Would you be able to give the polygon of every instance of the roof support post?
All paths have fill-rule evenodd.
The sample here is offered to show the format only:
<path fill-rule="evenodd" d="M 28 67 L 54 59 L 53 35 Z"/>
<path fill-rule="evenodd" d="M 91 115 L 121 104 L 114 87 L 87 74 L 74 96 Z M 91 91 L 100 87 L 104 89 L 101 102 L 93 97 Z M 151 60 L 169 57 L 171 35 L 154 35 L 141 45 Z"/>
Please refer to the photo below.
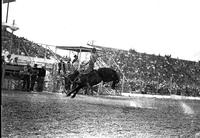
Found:
<path fill-rule="evenodd" d="M 80 49 L 79 58 L 78 63 L 79 61 L 78 66 L 78 70 L 80 70 L 81 57 L 81 47 Z"/>

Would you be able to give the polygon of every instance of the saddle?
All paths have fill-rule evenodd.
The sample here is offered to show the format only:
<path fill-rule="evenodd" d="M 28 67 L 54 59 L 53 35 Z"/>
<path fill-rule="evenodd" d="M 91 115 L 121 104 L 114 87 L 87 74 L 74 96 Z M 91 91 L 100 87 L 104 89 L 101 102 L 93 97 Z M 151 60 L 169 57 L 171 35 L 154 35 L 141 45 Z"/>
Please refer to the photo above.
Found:
<path fill-rule="evenodd" d="M 81 74 L 79 75 L 85 75 L 93 71 L 96 71 L 94 69 L 92 70 L 87 70 L 78 72 Z"/>

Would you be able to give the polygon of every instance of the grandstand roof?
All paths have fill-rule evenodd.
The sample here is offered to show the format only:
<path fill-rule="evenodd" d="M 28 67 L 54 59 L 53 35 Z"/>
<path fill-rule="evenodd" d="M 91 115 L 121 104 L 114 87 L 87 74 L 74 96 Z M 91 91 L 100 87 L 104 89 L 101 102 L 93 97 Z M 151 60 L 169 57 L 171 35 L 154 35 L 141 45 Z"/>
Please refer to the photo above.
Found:
<path fill-rule="evenodd" d="M 15 31 L 19 29 L 20 28 L 15 25 L 11 25 L 7 23 L 3 22 L 2 23 L 2 28 L 5 28 L 3 27 L 11 29 L 13 31 Z"/>
<path fill-rule="evenodd" d="M 94 47 L 90 47 L 78 46 L 57 46 L 55 47 L 63 50 L 69 50 L 79 52 L 91 52 L 91 49 Z M 96 49 L 99 51 L 100 51 L 100 49 Z"/>
<path fill-rule="evenodd" d="M 125 51 L 126 51 L 126 50 L 115 48 L 103 46 L 96 45 L 87 43 L 87 45 L 93 47 L 101 49 L 108 49 L 116 51 L 120 50 Z"/>

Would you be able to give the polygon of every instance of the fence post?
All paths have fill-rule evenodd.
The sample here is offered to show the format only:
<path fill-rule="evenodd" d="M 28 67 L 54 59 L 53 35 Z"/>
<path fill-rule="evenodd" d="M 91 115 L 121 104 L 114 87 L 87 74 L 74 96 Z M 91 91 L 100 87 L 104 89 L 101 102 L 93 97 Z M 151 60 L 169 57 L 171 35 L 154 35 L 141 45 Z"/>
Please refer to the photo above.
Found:
<path fill-rule="evenodd" d="M 2 89 L 3 88 L 5 83 L 4 82 L 5 70 L 5 63 L 2 63 L 2 75 L 1 82 L 2 80 L 1 85 Z"/>
<path fill-rule="evenodd" d="M 103 82 L 101 82 L 98 87 L 98 94 L 101 94 L 102 92 L 102 90 Z"/>

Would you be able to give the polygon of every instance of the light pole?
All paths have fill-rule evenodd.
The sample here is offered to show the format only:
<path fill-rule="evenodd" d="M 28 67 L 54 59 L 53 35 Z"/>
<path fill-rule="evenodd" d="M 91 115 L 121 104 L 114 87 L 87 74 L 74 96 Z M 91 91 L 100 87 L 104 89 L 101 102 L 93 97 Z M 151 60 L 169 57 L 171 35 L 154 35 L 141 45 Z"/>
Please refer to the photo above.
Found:
<path fill-rule="evenodd" d="M 8 18 L 9 8 L 10 2 L 15 2 L 17 0 L 3 0 L 3 4 L 6 3 L 7 3 L 7 7 L 6 18 L 6 24 L 8 22 Z"/>
<path fill-rule="evenodd" d="M 12 34 L 10 47 L 10 51 L 9 51 L 11 55 L 11 51 L 13 43 L 13 35 L 15 30 L 16 32 L 19 28 L 15 26 L 15 20 L 13 20 L 13 24 L 14 25 L 10 26 L 11 31 L 12 29 Z"/>
<path fill-rule="evenodd" d="M 7 7 L 6 18 L 6 24 L 8 20 L 8 18 L 9 6 L 9 4 L 10 2 L 7 3 Z"/>

